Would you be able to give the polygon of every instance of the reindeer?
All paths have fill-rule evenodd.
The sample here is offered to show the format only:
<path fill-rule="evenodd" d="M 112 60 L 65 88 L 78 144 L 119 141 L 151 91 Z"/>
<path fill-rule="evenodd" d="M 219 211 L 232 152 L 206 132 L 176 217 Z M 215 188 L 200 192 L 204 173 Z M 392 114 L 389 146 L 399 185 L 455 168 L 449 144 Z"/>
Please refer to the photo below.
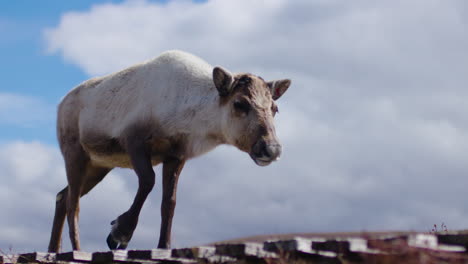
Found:
<path fill-rule="evenodd" d="M 71 90 L 64 98 L 58 107 L 57 130 L 59 144 L 65 163 L 68 186 L 57 194 L 55 213 L 48 251 L 59 252 L 62 230 L 67 217 L 70 238 L 73 250 L 80 250 L 78 219 L 80 197 L 88 193 L 115 167 L 132 168 L 138 177 L 138 189 L 131 207 L 111 223 L 112 227 L 106 241 L 110 249 L 125 249 L 128 244 L 137 225 L 139 214 L 146 199 L 155 184 L 155 173 L 152 167 L 162 163 L 163 169 L 162 178 L 163 192 L 160 234 L 158 248 L 170 248 L 172 221 L 176 204 L 176 189 L 180 173 L 186 161 L 209 151 L 221 144 L 233 145 L 250 156 L 257 165 L 265 166 L 278 159 L 282 149 L 275 132 L 274 117 L 278 110 L 275 100 L 281 97 L 290 85 L 291 81 L 287 79 L 267 82 L 260 77 L 248 73 L 233 74 L 221 67 L 213 67 L 198 57 L 181 51 L 167 51 L 156 58 L 107 76 L 90 79 Z"/>

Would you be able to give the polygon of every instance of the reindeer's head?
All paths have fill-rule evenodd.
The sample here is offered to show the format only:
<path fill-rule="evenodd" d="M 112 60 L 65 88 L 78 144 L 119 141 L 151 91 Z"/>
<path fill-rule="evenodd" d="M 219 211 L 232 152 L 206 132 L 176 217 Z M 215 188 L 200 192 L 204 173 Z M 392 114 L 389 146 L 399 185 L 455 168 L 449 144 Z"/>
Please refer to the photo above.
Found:
<path fill-rule="evenodd" d="M 290 85 L 291 81 L 287 79 L 267 82 L 257 76 L 249 74 L 239 74 L 233 75 L 226 70 L 220 67 L 215 67 L 213 71 L 213 77 L 214 83 L 219 93 L 223 116 L 223 129 L 224 135 L 228 143 L 235 146 L 241 150 L 248 153 L 257 165 L 264 166 L 268 165 L 273 161 L 278 160 L 281 154 L 282 147 L 276 135 L 274 123 L 274 116 L 278 112 L 278 108 L 275 102 L 287 90 Z"/>

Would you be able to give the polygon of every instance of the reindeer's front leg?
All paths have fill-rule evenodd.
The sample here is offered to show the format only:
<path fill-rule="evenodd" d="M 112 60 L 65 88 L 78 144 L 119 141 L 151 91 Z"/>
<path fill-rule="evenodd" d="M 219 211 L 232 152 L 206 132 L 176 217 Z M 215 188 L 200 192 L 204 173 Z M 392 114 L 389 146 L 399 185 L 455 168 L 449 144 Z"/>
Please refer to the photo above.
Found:
<path fill-rule="evenodd" d="M 186 161 L 175 158 L 169 158 L 164 161 L 163 166 L 163 195 L 161 207 L 161 224 L 160 237 L 159 241 L 158 248 L 170 248 L 171 240 L 171 233 L 172 221 L 176 204 L 176 193 L 177 185 L 180 173 Z"/>
<path fill-rule="evenodd" d="M 146 198 L 153 188 L 155 183 L 155 174 L 152 165 L 150 152 L 143 142 L 138 142 L 130 141 L 128 143 L 127 150 L 131 160 L 133 168 L 137 175 L 139 184 L 136 196 L 129 210 L 117 218 L 116 220 L 112 221 L 112 230 L 107 239 L 107 242 L 110 249 L 125 249 L 129 242 L 137 225 L 139 215 Z"/>

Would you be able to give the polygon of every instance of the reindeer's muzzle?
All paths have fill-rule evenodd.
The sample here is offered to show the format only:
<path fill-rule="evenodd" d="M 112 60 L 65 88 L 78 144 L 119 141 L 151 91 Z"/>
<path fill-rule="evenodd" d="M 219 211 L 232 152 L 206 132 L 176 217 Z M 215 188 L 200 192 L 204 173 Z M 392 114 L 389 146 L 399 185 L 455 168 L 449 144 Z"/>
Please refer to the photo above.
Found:
<path fill-rule="evenodd" d="M 250 154 L 251 157 L 257 165 L 262 166 L 266 166 L 270 164 L 270 163 L 274 161 L 279 160 L 282 150 L 282 146 L 276 142 L 274 142 L 268 143 L 263 140 L 258 140 L 254 145 Z"/>

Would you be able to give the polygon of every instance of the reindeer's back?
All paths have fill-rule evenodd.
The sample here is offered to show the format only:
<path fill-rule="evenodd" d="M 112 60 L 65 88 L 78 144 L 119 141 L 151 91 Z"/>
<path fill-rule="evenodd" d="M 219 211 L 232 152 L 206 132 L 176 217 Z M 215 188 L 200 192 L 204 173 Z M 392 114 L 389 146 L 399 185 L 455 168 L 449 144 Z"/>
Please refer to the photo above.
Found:
<path fill-rule="evenodd" d="M 89 80 L 73 89 L 62 101 L 59 107 L 58 122 L 57 121 L 59 139 L 69 135 L 66 131 L 77 131 L 79 138 L 102 136 L 113 138 L 117 138 L 130 126 L 138 122 L 155 123 L 162 123 L 177 117 L 177 113 L 183 113 L 185 108 L 198 102 L 192 98 L 203 98 L 208 94 L 215 93 L 215 88 L 213 84 L 211 75 L 212 67 L 201 59 L 190 54 L 178 51 L 168 51 L 154 59 L 106 76 Z"/>

